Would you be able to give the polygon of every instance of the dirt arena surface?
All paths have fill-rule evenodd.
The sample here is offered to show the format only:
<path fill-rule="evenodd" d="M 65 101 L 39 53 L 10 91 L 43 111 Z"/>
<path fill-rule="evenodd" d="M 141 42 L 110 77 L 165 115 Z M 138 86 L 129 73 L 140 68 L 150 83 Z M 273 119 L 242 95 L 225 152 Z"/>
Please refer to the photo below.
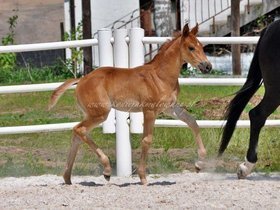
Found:
<path fill-rule="evenodd" d="M 243 180 L 238 180 L 235 174 L 197 173 L 185 172 L 177 174 L 163 175 L 151 175 L 148 177 L 149 185 L 145 186 L 140 185 L 138 177 L 132 177 L 122 178 L 113 176 L 108 184 L 102 176 L 98 177 L 86 176 L 73 176 L 72 181 L 73 185 L 64 185 L 62 177 L 54 175 L 47 175 L 32 177 L 15 178 L 11 177 L 0 179 L 0 209 L 279 209 L 280 203 L 280 173 L 273 173 L 269 175 L 254 173 L 247 179 Z"/>

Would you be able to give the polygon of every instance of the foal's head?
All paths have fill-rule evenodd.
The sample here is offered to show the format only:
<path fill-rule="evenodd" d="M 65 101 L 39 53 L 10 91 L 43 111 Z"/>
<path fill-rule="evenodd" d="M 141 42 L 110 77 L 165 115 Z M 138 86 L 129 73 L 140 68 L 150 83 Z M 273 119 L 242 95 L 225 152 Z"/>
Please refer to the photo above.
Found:
<path fill-rule="evenodd" d="M 207 73 L 211 71 L 212 67 L 211 63 L 208 60 L 203 50 L 203 46 L 200 42 L 196 37 L 196 36 L 198 32 L 198 25 L 196 25 L 193 29 L 189 30 L 188 24 L 186 24 L 183 29 L 183 32 L 181 38 L 181 46 L 180 44 L 181 55 L 184 63 L 189 63 L 194 67 L 198 69 L 203 73 Z"/>

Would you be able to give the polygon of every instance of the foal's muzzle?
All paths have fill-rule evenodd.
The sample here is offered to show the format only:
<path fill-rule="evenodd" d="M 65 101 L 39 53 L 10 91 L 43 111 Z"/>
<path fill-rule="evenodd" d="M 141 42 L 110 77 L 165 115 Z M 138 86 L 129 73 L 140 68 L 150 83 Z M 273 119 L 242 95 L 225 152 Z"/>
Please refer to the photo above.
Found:
<path fill-rule="evenodd" d="M 201 72 L 205 74 L 210 72 L 212 70 L 212 66 L 210 62 L 208 61 L 203 62 L 199 63 L 197 67 L 199 68 Z"/>

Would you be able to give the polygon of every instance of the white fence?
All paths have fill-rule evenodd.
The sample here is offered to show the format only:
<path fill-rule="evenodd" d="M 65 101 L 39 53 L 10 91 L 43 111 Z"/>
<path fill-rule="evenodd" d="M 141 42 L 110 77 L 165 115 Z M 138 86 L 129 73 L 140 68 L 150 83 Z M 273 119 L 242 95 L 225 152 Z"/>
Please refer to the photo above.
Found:
<path fill-rule="evenodd" d="M 15 52 L 31 51 L 53 49 L 60 49 L 72 47 L 98 46 L 99 50 L 99 59 L 100 66 L 135 67 L 144 63 L 144 49 L 143 44 L 161 44 L 170 38 L 166 37 L 144 37 L 144 33 L 143 29 L 137 28 L 132 28 L 127 33 L 126 29 L 115 30 L 112 37 L 112 30 L 104 29 L 98 31 L 99 36 L 98 40 L 94 39 L 77 41 L 57 42 L 22 45 L 4 46 L 0 46 L 0 53 Z M 142 113 L 131 113 L 128 121 L 129 114 L 113 110 L 110 114 L 106 122 L 103 123 L 103 133 L 116 133 L 117 149 L 117 175 L 122 176 L 127 176 L 131 174 L 131 151 L 129 133 L 142 133 Z M 0 127 L 0 134 L 8 134 L 31 133 L 70 130 L 79 122 L 73 122 L 71 123 L 50 124 L 42 125 L 19 126 L 9 127 Z M 38 84 L 26 85 L 4 86 L 0 87 L 0 94 L 46 91 L 51 91 L 58 87 L 61 83 L 51 83 L 47 84 Z M 186 79 L 179 79 L 180 85 L 242 85 L 246 79 L 221 78 L 223 79 L 209 78 L 202 79 L 200 78 L 190 78 Z M 260 37 L 200 37 L 200 41 L 205 44 L 256 44 Z M 179 120 L 156 120 L 155 127 L 187 127 L 187 125 Z M 219 128 L 223 126 L 224 121 L 203 120 L 199 120 L 198 123 L 201 128 Z M 266 122 L 266 126 L 280 126 L 280 120 L 270 120 Z M 238 121 L 237 127 L 249 127 L 249 121 Z"/>

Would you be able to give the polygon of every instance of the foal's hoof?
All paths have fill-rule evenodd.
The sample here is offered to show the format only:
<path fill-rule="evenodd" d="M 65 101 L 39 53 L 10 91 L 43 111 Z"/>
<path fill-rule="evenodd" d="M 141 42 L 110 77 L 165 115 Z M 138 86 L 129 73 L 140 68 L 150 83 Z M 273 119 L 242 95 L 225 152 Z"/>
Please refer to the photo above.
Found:
<path fill-rule="evenodd" d="M 141 184 L 145 186 L 149 185 L 148 184 L 147 180 L 145 179 L 141 179 Z"/>
<path fill-rule="evenodd" d="M 110 177 L 112 176 L 103 174 L 105 179 L 105 180 L 109 182 L 110 181 Z"/>
<path fill-rule="evenodd" d="M 197 173 L 201 171 L 204 167 L 204 163 L 202 161 L 199 161 L 195 162 L 195 169 Z"/>
<path fill-rule="evenodd" d="M 72 183 L 70 177 L 66 175 L 63 176 L 65 184 L 68 185 L 72 185 Z"/>
<path fill-rule="evenodd" d="M 72 185 L 72 182 L 70 181 L 66 181 L 65 179 L 65 184 L 68 185 Z"/>

